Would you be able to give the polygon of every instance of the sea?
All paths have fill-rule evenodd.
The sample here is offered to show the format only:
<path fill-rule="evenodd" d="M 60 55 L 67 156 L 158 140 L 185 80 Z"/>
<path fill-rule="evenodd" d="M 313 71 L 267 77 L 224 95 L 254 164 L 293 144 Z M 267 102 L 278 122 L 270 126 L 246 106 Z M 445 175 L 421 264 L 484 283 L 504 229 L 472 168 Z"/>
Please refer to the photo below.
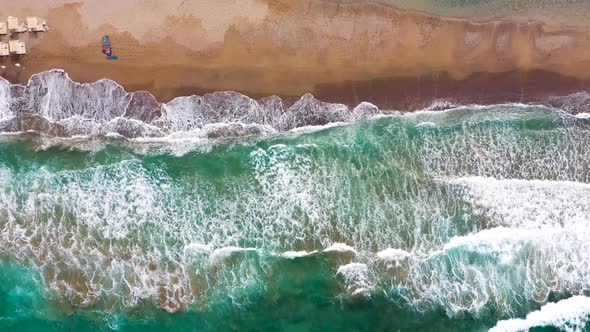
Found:
<path fill-rule="evenodd" d="M 79 85 L 63 71 L 55 70 L 34 75 L 26 86 L 0 80 L 0 331 L 555 331 L 590 331 L 590 114 L 583 112 L 584 93 L 562 98 L 560 104 L 455 105 L 447 101 L 407 113 L 379 109 L 365 102 L 354 108 L 319 101 L 309 94 L 291 102 L 274 97 L 257 100 L 229 91 L 179 98 L 161 104 L 146 92 L 128 93 L 113 80 Z"/>

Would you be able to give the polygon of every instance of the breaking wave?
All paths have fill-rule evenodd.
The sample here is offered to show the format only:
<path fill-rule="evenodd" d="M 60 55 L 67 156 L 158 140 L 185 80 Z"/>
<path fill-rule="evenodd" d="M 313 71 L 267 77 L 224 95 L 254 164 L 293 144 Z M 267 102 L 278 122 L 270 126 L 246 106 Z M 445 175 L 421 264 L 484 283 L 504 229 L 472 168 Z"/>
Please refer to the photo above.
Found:
<path fill-rule="evenodd" d="M 14 85 L 0 78 L 0 132 L 20 132 L 35 131 L 49 137 L 98 136 L 117 134 L 127 138 L 162 137 L 181 132 L 187 132 L 197 137 L 208 138 L 220 138 L 280 132 L 302 127 L 323 125 L 335 122 L 350 122 L 380 113 L 378 107 L 369 103 L 362 103 L 353 109 L 341 104 L 323 103 L 307 93 L 291 105 L 276 96 L 255 100 L 236 92 L 227 91 L 210 93 L 203 96 L 178 97 L 167 103 L 160 103 L 148 92 L 126 92 L 123 87 L 113 81 L 105 79 L 89 84 L 74 83 L 63 70 L 53 70 L 33 75 L 26 85 Z"/>
<path fill-rule="evenodd" d="M 496 326 L 489 331 L 491 332 L 510 332 L 527 331 L 535 327 L 540 327 L 551 326 L 569 332 L 583 331 L 587 328 L 587 324 L 590 319 L 590 298 L 583 296 L 574 296 L 574 297 L 560 301 L 556 303 L 549 303 L 543 306 L 540 310 L 530 313 L 523 319 L 511 319 L 498 322 Z"/>
<path fill-rule="evenodd" d="M 276 96 L 255 100 L 237 92 L 225 91 L 210 93 L 200 96 L 188 96 L 178 97 L 167 103 L 161 103 L 147 91 L 126 92 L 123 87 L 111 80 L 103 79 L 93 83 L 78 83 L 71 80 L 65 71 L 56 69 L 33 75 L 26 85 L 12 84 L 0 77 L 0 133 L 38 132 L 45 137 L 103 137 L 111 135 L 132 139 L 140 138 L 157 139 L 181 134 L 185 137 L 208 139 L 257 135 L 263 135 L 336 123 L 349 123 L 381 114 L 391 114 L 393 111 L 383 111 L 371 103 L 363 102 L 351 109 L 347 105 L 318 101 L 309 92 L 294 102 L 286 101 Z M 566 96 L 548 98 L 543 104 L 583 118 L 588 110 L 588 93 L 582 92 Z M 445 111 L 464 107 L 445 100 L 434 100 L 430 106 L 422 110 L 423 113 Z"/>

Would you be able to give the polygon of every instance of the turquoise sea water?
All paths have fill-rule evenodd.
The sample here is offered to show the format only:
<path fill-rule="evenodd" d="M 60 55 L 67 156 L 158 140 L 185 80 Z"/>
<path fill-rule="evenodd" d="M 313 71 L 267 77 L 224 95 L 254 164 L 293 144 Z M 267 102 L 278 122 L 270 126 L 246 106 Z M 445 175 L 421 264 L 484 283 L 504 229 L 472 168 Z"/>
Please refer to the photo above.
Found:
<path fill-rule="evenodd" d="M 378 0 L 378 2 L 395 6 L 399 8 L 419 11 L 439 15 L 465 18 L 477 20 L 506 19 L 520 21 L 537 20 L 548 23 L 554 23 L 563 26 L 571 25 L 578 26 L 587 26 L 590 22 L 590 3 L 585 0 Z"/>
<path fill-rule="evenodd" d="M 165 139 L 77 138 L 57 140 L 31 134 L 5 135 L 0 138 L 0 331 L 464 331 L 502 331 L 525 327 L 536 331 L 589 330 L 590 309 L 590 183 L 590 120 L 540 106 L 499 105 L 486 107 L 466 107 L 440 112 L 380 116 L 345 124 L 226 139 Z"/>

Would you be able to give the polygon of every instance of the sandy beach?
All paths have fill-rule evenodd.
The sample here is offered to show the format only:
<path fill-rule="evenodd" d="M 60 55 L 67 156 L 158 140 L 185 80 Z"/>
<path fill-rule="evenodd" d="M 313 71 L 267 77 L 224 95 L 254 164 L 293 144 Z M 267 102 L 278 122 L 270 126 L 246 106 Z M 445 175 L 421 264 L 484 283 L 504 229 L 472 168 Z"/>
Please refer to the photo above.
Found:
<path fill-rule="evenodd" d="M 147 90 L 163 102 L 178 96 L 221 90 L 235 90 L 253 97 L 273 95 L 289 98 L 310 92 L 320 99 L 351 104 L 368 101 L 383 107 L 409 109 L 440 98 L 474 102 L 533 101 L 552 95 L 576 92 L 590 88 L 590 30 L 583 26 L 554 25 L 538 20 L 520 21 L 498 18 L 481 18 L 477 20 L 430 15 L 410 9 L 398 9 L 384 2 L 264 0 L 182 1 L 104 1 L 90 0 L 75 3 L 63 0 L 48 1 L 41 5 L 30 0 L 6 6 L 6 14 L 21 16 L 35 15 L 47 18 L 51 30 L 46 33 L 17 35 L 27 43 L 28 53 L 25 57 L 0 60 L 7 69 L 0 70 L 1 75 L 13 82 L 24 83 L 35 73 L 54 68 L 65 69 L 75 81 L 90 82 L 103 78 L 113 79 L 130 91 Z M 108 61 L 100 51 L 100 37 L 109 33 L 118 61 Z"/>

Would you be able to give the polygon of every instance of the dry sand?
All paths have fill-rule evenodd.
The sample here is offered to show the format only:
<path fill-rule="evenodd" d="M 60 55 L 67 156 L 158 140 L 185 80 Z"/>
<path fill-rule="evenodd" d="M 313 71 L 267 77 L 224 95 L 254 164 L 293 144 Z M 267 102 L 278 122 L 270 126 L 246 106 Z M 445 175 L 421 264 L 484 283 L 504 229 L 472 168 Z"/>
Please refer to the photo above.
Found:
<path fill-rule="evenodd" d="M 37 1 L 22 0 L 3 5 L 5 15 L 34 15 L 46 17 L 51 30 L 47 33 L 18 35 L 28 44 L 28 53 L 25 57 L 0 60 L 8 68 L 0 73 L 13 82 L 25 82 L 34 73 L 53 68 L 64 68 L 74 80 L 88 82 L 103 78 L 113 79 L 131 90 L 148 90 L 164 101 L 179 95 L 198 94 L 215 90 L 236 90 L 255 97 L 270 95 L 297 96 L 310 91 L 320 98 L 353 104 L 364 99 L 385 107 L 411 107 L 434 98 L 453 98 L 471 101 L 522 101 L 540 98 L 548 94 L 567 93 L 590 88 L 590 29 L 565 27 L 537 22 L 492 21 L 476 22 L 465 19 L 446 18 L 402 10 L 370 1 L 347 2 L 320 0 L 89 0 L 77 2 L 62 0 Z M 101 54 L 100 39 L 104 33 L 109 34 L 119 60 L 109 61 Z M 25 69 L 14 67 L 16 62 L 22 63 Z"/>

